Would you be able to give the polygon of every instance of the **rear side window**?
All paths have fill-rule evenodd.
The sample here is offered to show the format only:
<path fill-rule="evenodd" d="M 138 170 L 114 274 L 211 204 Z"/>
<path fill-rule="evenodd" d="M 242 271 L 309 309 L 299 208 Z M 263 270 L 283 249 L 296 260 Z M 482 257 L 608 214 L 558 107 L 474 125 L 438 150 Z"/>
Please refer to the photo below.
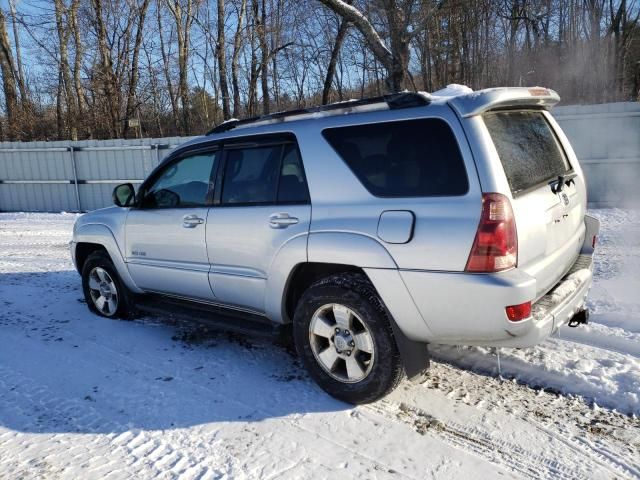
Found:
<path fill-rule="evenodd" d="M 516 193 L 543 183 L 566 173 L 571 167 L 551 127 L 541 112 L 529 111 L 504 111 L 485 114 L 484 119 L 501 161 L 512 192 Z"/>
<path fill-rule="evenodd" d="M 278 169 L 282 149 L 281 145 L 254 148 L 232 149 L 228 151 L 224 176 L 224 181 L 222 193 L 222 203 L 274 203 L 276 199 L 278 176 Z"/>
<path fill-rule="evenodd" d="M 406 197 L 451 196 L 464 195 L 468 190 L 468 181 L 463 159 L 453 132 L 445 121 L 437 119 L 421 119 L 333 128 L 323 130 L 324 137 L 343 159 L 366 188 L 374 195 L 380 197 Z"/>
<path fill-rule="evenodd" d="M 278 190 L 278 203 L 305 203 L 309 201 L 309 195 L 302 164 L 296 145 L 292 144 L 288 144 L 284 146 L 281 170 L 281 175 Z"/>
<path fill-rule="evenodd" d="M 234 204 L 249 205 L 305 203 L 309 203 L 309 195 L 302 164 L 297 147 L 294 143 L 285 143 L 241 148 L 229 147 L 226 160 L 221 200 L 223 204 Z"/>

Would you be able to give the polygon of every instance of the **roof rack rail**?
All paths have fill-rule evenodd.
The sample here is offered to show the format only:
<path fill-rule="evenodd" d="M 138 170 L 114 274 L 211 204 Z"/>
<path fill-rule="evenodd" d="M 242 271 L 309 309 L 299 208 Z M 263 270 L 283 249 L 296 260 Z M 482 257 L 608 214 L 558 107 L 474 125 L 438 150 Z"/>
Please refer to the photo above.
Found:
<path fill-rule="evenodd" d="M 351 100 L 324 105 L 273 113 L 249 118 L 241 120 L 235 119 L 227 120 L 208 131 L 206 135 L 225 132 L 238 126 L 270 120 L 282 119 L 295 116 L 344 109 L 349 109 L 357 107 L 379 103 L 386 103 L 391 110 L 423 106 L 429 105 L 430 101 L 429 97 L 424 94 L 413 92 L 400 92 L 381 96 Z"/>

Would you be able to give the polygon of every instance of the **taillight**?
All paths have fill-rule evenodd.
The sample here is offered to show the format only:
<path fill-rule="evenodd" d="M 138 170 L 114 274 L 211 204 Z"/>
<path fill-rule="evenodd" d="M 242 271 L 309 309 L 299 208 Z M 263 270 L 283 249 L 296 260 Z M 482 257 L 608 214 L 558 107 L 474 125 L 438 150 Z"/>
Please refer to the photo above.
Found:
<path fill-rule="evenodd" d="M 508 306 L 505 308 L 507 316 L 510 321 L 519 321 L 528 318 L 531 314 L 531 308 L 532 306 L 531 301 L 529 301 L 518 305 Z"/>
<path fill-rule="evenodd" d="M 517 236 L 514 216 L 509 199 L 504 195 L 497 193 L 484 193 L 482 197 L 482 209 L 480 221 L 473 245 L 467 263 L 465 270 L 469 272 L 487 273 L 505 270 L 516 266 L 517 260 Z"/>

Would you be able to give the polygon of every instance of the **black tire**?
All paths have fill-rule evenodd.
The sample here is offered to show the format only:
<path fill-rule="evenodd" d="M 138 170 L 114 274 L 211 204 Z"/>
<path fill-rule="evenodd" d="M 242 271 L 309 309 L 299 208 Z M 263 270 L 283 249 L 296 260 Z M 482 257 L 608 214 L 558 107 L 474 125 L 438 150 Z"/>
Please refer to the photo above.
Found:
<path fill-rule="evenodd" d="M 373 286 L 364 274 L 356 273 L 343 273 L 329 276 L 314 283 L 303 294 L 297 305 L 293 322 L 293 336 L 297 352 L 311 376 L 327 393 L 340 400 L 354 404 L 363 404 L 375 401 L 385 396 L 396 388 L 404 376 L 404 369 L 394 337 L 388 313 L 381 299 Z M 358 320 L 365 325 L 373 342 L 375 352 L 368 374 L 361 380 L 355 382 L 341 381 L 328 373 L 314 354 L 310 332 L 310 326 L 314 314 L 328 304 L 337 304 L 345 306 L 358 316 Z M 338 344 L 331 343 L 327 349 Z"/>
<path fill-rule="evenodd" d="M 94 313 L 102 317 L 111 318 L 130 319 L 134 318 L 135 312 L 134 305 L 132 299 L 133 295 L 126 287 L 120 278 L 115 267 L 108 254 L 104 251 L 96 251 L 89 255 L 83 265 L 82 270 L 82 284 L 85 300 L 89 309 Z M 90 277 L 94 269 L 103 269 L 108 275 L 115 286 L 116 291 L 117 307 L 111 312 L 108 307 L 101 310 L 95 303 L 90 286 Z"/>

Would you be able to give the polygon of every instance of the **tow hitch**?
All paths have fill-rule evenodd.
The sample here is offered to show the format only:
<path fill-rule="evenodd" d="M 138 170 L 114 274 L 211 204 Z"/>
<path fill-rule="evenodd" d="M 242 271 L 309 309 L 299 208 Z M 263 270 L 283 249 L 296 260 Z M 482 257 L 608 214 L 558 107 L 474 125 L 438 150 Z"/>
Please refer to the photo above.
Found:
<path fill-rule="evenodd" d="M 568 321 L 568 326 L 573 328 L 577 327 L 582 324 L 588 324 L 589 312 L 587 309 L 582 309 L 575 313 L 575 315 Z"/>

